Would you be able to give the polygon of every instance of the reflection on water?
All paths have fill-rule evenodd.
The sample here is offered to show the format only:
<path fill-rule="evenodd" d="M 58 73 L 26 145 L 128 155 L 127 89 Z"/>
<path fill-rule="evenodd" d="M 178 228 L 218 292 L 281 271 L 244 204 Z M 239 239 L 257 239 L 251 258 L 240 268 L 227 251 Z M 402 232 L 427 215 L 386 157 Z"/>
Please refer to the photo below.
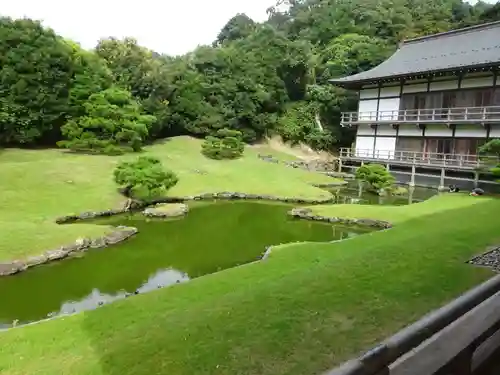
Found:
<path fill-rule="evenodd" d="M 56 312 L 49 313 L 48 316 L 54 316 L 64 314 L 70 314 L 80 311 L 91 310 L 96 308 L 101 305 L 125 298 L 133 294 L 137 294 L 146 292 L 189 280 L 189 277 L 185 273 L 171 269 L 166 270 L 161 270 L 149 277 L 149 279 L 132 293 L 124 290 L 118 291 L 117 293 L 111 294 L 104 293 L 94 288 L 89 295 L 77 301 L 68 301 L 63 303 L 60 310 Z"/>
<path fill-rule="evenodd" d="M 431 189 L 419 187 L 413 187 L 401 186 L 404 192 L 398 195 L 388 195 L 382 196 L 369 192 L 364 189 L 362 184 L 355 181 L 351 181 L 344 187 L 328 189 L 334 195 L 336 204 L 359 204 L 382 205 L 407 205 L 424 201 L 437 193 L 437 189 Z"/>

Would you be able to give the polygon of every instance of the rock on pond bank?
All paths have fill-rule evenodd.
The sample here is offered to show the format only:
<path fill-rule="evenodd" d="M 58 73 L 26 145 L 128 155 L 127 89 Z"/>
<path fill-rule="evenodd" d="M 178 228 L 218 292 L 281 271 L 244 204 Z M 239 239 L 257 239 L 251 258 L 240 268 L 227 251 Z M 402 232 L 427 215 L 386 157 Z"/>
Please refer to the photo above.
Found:
<path fill-rule="evenodd" d="M 148 217 L 161 218 L 171 218 L 183 216 L 187 214 L 189 210 L 189 206 L 183 203 L 161 204 L 162 203 L 154 205 L 156 206 L 149 207 L 142 211 L 143 215 Z"/>
<path fill-rule="evenodd" d="M 295 208 L 288 212 L 290 216 L 298 218 L 305 219 L 320 221 L 332 223 L 336 223 L 348 225 L 357 225 L 371 227 L 376 228 L 387 229 L 392 227 L 391 223 L 385 221 L 370 219 L 364 219 L 362 218 L 358 219 L 350 218 L 330 217 L 314 214 L 310 208 Z"/>
<path fill-rule="evenodd" d="M 57 249 L 47 251 L 38 256 L 29 257 L 25 260 L 15 260 L 13 261 L 0 263 L 0 276 L 6 276 L 18 273 L 32 267 L 53 261 L 62 259 L 68 257 L 73 253 L 86 251 L 91 248 L 103 248 L 123 241 L 134 235 L 138 232 L 137 228 L 121 226 L 115 228 L 109 233 L 103 236 L 94 239 L 84 238 L 80 238 L 72 244 L 62 246 Z"/>

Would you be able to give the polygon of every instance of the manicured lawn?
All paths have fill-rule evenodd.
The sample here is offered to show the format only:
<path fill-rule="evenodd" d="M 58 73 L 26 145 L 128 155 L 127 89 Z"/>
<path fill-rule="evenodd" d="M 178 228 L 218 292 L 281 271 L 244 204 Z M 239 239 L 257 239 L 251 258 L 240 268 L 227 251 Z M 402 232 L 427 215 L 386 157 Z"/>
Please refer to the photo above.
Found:
<path fill-rule="evenodd" d="M 500 241 L 498 226 L 499 200 L 458 195 L 443 195 L 425 203 L 402 207 L 331 206 L 316 209 L 338 216 L 360 216 L 393 221 L 396 225 L 390 230 L 371 233 L 338 243 L 293 245 L 276 253 L 265 261 L 227 270 L 168 288 L 120 301 L 93 311 L 0 333 L 0 374 L 5 375 L 50 375 L 54 374 L 89 375 L 132 375 L 252 374 L 267 375 L 290 374 L 318 374 L 369 347 L 430 310 L 442 305 L 469 288 L 491 276 L 492 272 L 463 263 L 471 256 Z"/>
<path fill-rule="evenodd" d="M 325 216 L 348 218 L 373 218 L 390 222 L 396 224 L 414 218 L 446 211 L 481 203 L 484 203 L 484 198 L 470 197 L 466 194 L 457 194 L 444 193 L 434 196 L 420 203 L 409 206 L 374 205 L 357 205 L 347 204 L 329 205 L 311 206 L 314 213 Z"/>
<path fill-rule="evenodd" d="M 108 209 L 119 206 L 122 200 L 112 180 L 112 171 L 118 160 L 135 156 L 108 157 L 69 154 L 58 150 L 26 150 L 9 149 L 0 151 L 0 224 L 1 228 L 0 245 L 0 261 L 18 259 L 73 242 L 79 237 L 101 235 L 106 229 L 100 226 L 90 225 L 72 225 L 58 226 L 54 222 L 55 217 L 84 211 Z M 311 183 L 329 183 L 334 179 L 323 175 L 263 162 L 256 157 L 258 150 L 249 148 L 244 158 L 233 161 L 214 161 L 207 159 L 200 154 L 200 141 L 186 137 L 176 137 L 164 143 L 148 147 L 145 153 L 155 156 L 162 160 L 165 166 L 177 172 L 181 182 L 171 190 L 170 195 L 187 195 L 208 192 L 232 191 L 261 194 L 315 198 L 330 196 L 323 190 L 313 187 Z"/>

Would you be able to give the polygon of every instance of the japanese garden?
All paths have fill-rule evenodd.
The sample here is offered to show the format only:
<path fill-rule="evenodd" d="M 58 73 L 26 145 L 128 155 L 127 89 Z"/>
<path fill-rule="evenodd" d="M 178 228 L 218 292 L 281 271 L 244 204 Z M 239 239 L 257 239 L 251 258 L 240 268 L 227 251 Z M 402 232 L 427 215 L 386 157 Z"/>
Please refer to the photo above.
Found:
<path fill-rule="evenodd" d="M 340 124 L 342 113 L 358 109 L 357 93 L 330 83 L 331 79 L 370 70 L 392 56 L 402 40 L 500 20 L 499 6 L 480 2 L 473 5 L 461 0 L 432 1 L 286 0 L 287 9 L 269 7 L 267 21 L 259 24 L 243 14 L 234 15 L 221 30 L 213 45 L 200 47 L 183 56 L 165 56 L 140 45 L 132 38 L 118 39 L 104 36 L 93 50 L 87 50 L 35 20 L 0 18 L 0 375 L 40 374 L 112 375 L 189 374 L 320 374 L 346 361 L 494 275 L 500 268 L 499 198 L 494 193 L 479 196 L 399 183 L 386 163 L 364 162 L 353 171 L 342 170 L 337 150 L 352 147 L 357 130 Z M 476 152 L 500 157 L 499 140 L 491 137 Z M 481 172 L 498 177 L 498 163 Z M 483 256 L 494 247 L 497 258 Z"/>

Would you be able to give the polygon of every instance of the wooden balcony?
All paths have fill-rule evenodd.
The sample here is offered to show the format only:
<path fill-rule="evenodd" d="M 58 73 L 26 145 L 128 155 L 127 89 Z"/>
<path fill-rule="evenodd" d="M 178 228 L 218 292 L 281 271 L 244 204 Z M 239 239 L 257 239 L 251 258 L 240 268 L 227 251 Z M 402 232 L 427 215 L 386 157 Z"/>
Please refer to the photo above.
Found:
<path fill-rule="evenodd" d="M 343 112 L 341 115 L 341 126 L 352 126 L 362 124 L 472 124 L 477 123 L 482 124 L 500 122 L 500 106 L 489 106 L 487 107 L 449 108 L 427 109 L 416 109 L 406 110 L 384 111 L 352 112 Z"/>
<path fill-rule="evenodd" d="M 403 165 L 409 165 L 435 167 L 447 167 L 451 169 L 455 168 L 461 170 L 472 170 L 488 166 L 499 164 L 499 159 L 493 156 L 480 158 L 476 155 L 470 154 L 454 154 L 410 151 L 395 151 L 385 150 L 340 148 L 339 153 L 340 159 L 348 160 L 374 162 L 387 163 Z"/>

